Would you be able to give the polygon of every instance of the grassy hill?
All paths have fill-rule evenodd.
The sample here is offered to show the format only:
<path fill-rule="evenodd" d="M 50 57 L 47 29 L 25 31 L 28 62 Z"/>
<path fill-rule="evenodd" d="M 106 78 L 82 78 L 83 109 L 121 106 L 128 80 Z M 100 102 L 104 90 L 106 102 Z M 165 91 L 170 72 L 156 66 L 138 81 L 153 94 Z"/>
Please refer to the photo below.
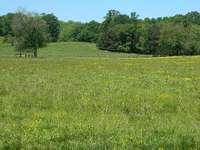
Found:
<path fill-rule="evenodd" d="M 11 47 L 7 45 L 0 45 L 0 54 L 0 149 L 199 149 L 200 143 L 200 116 L 200 57 L 147 58 L 127 58 L 135 55 L 121 54 L 116 54 L 108 52 L 99 51 L 94 45 L 85 43 L 57 43 L 51 44 L 47 47 L 39 50 L 40 59 L 28 59 L 8 58 L 13 56 Z M 102 56 L 101 60 L 96 56 Z"/>
<path fill-rule="evenodd" d="M 138 57 L 140 55 L 121 53 L 116 53 L 112 52 L 104 51 L 97 49 L 95 44 L 78 42 L 61 42 L 59 43 L 52 43 L 47 45 L 49 46 L 40 49 L 38 50 L 38 54 L 39 58 L 56 58 L 75 57 L 133 57 L 137 56 Z M 0 44 L 0 57 L 13 57 L 15 56 L 14 47 L 10 47 L 12 46 L 9 44 Z"/>

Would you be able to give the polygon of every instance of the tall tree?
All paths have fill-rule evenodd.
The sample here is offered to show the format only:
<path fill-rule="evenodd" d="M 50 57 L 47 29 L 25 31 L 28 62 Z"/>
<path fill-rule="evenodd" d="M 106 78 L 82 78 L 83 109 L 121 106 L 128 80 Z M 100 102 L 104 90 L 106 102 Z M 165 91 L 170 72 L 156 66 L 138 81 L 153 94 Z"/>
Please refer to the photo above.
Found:
<path fill-rule="evenodd" d="M 196 11 L 192 11 L 194 12 L 190 12 L 187 14 L 185 16 L 186 21 L 190 23 L 200 25 L 200 13 Z"/>
<path fill-rule="evenodd" d="M 34 14 L 23 12 L 18 12 L 14 18 L 12 25 L 12 29 L 14 33 L 15 39 L 15 46 L 17 51 L 20 52 L 20 56 L 23 52 L 33 52 L 35 58 L 36 56 L 37 58 L 37 49 L 46 45 L 47 37 L 47 26 L 45 21 L 39 16 Z"/>
<path fill-rule="evenodd" d="M 74 41 L 75 37 L 73 36 L 77 36 L 72 32 L 74 32 L 76 28 L 78 28 L 81 23 L 79 22 L 70 21 L 66 22 L 60 21 L 60 31 L 59 40 L 62 41 Z"/>
<path fill-rule="evenodd" d="M 158 24 L 148 24 L 148 26 L 147 24 L 145 28 L 144 41 L 144 49 L 145 49 L 147 54 L 155 54 L 157 49 L 158 49 L 160 36 L 160 32 L 161 28 L 160 27 Z"/>
<path fill-rule="evenodd" d="M 187 34 L 184 26 L 181 24 L 173 25 L 175 24 L 167 24 L 162 27 L 161 34 L 159 41 L 159 48 L 157 50 L 157 54 L 160 55 L 183 55 L 184 53 L 185 47 L 184 45 L 187 40 L 186 41 L 187 35 Z"/>
<path fill-rule="evenodd" d="M 97 41 L 99 32 L 99 23 L 95 21 L 91 21 L 91 22 L 83 24 L 80 25 L 75 28 L 72 34 L 73 34 L 75 40 L 83 42 L 93 42 L 95 43 Z"/>
<path fill-rule="evenodd" d="M 3 21 L 3 19 L 0 15 L 0 36 L 3 36 L 3 23 L 2 25 Z"/>
<path fill-rule="evenodd" d="M 99 37 L 97 42 L 97 46 L 101 49 L 105 49 L 115 51 L 131 52 L 136 51 L 137 44 L 139 37 L 139 35 L 137 31 L 137 17 L 135 13 L 132 14 L 131 17 L 124 15 L 119 12 L 115 10 L 110 10 L 107 14 L 104 21 L 101 25 L 100 28 L 100 32 Z"/>
<path fill-rule="evenodd" d="M 60 24 L 58 19 L 55 15 L 51 14 L 42 14 L 42 18 L 45 20 L 48 27 L 49 37 L 51 39 L 48 39 L 52 42 L 54 42 L 58 41 L 60 32 Z"/>
<path fill-rule="evenodd" d="M 133 21 L 137 21 L 139 17 L 139 15 L 135 12 L 131 12 L 131 20 Z"/>
<path fill-rule="evenodd" d="M 1 21 L 2 21 L 1 25 L 2 23 L 2 31 L 4 36 L 12 35 L 11 36 L 13 35 L 12 26 L 12 21 L 15 15 L 14 13 L 9 13 L 6 15 L 2 16 Z"/>

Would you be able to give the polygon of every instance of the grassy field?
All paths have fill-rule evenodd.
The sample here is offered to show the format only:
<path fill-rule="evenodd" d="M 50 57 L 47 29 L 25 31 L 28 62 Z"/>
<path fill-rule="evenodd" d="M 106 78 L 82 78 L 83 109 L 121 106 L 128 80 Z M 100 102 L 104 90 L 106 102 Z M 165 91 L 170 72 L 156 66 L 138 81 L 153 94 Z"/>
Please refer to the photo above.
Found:
<path fill-rule="evenodd" d="M 45 47 L 38 50 L 38 54 L 39 58 L 56 58 L 83 57 L 137 57 L 140 55 L 122 53 L 117 53 L 105 51 L 100 50 L 96 48 L 95 44 L 88 43 L 74 42 L 62 42 L 58 43 L 52 43 Z M 15 56 L 15 52 L 13 46 L 12 48 L 10 44 L 1 44 L 1 41 L 0 44 L 0 58 L 6 57 L 4 58 L 6 58 Z M 145 57 L 141 55 L 139 56 L 141 57 Z"/>
<path fill-rule="evenodd" d="M 200 57 L 145 58 L 129 58 L 123 54 L 115 54 L 107 52 L 101 52 L 95 49 L 94 45 L 76 43 L 64 43 L 58 47 L 54 43 L 49 47 L 40 50 L 40 58 L 36 59 L 12 58 L 11 46 L 1 45 L 0 52 L 0 86 L 0 149 L 149 149 L 200 149 Z"/>

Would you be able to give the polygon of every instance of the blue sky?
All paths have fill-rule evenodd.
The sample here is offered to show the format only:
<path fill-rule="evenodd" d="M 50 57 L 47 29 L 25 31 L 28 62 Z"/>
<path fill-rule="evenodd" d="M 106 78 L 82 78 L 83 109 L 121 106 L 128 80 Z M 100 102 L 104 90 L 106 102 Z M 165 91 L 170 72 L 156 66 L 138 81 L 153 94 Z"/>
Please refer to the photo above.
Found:
<path fill-rule="evenodd" d="M 171 16 L 178 13 L 180 14 L 184 14 L 190 11 L 200 11 L 200 0 L 0 0 L 0 16 L 7 13 L 16 11 L 20 7 L 24 8 L 30 11 L 39 12 L 53 13 L 61 20 L 67 21 L 68 20 L 72 20 L 85 22 L 87 21 L 94 20 L 101 21 L 105 15 L 108 10 L 113 9 L 119 10 L 122 13 L 128 14 L 133 11 L 136 11 L 140 16 L 140 18 L 149 17 Z"/>

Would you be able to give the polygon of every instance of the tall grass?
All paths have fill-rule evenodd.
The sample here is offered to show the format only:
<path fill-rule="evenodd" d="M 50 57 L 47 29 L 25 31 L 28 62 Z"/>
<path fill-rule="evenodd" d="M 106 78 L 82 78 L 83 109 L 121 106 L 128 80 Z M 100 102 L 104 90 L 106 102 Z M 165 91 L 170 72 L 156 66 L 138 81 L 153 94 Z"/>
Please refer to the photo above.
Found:
<path fill-rule="evenodd" d="M 77 59 L 73 58 L 59 59 L 18 59 L 0 58 L 0 149 L 200 149 L 200 75 L 200 57 L 150 58 L 135 58 L 131 59 L 111 58 L 107 59 L 106 58 L 81 58 Z"/>

